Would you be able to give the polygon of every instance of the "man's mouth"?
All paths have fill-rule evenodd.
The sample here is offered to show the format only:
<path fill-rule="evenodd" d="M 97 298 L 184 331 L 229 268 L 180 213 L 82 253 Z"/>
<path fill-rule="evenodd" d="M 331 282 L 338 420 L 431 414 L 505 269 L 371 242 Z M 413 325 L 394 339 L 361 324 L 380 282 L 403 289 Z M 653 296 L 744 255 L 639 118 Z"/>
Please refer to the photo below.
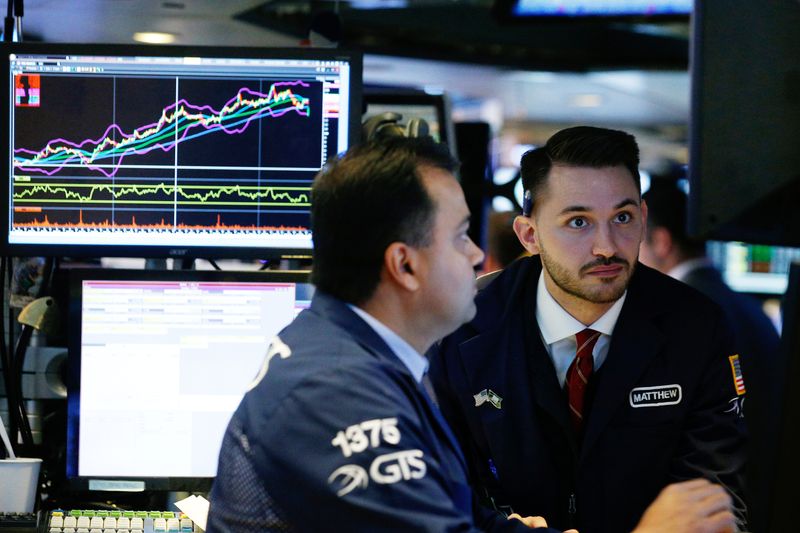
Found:
<path fill-rule="evenodd" d="M 612 277 L 616 276 L 620 274 L 624 271 L 624 266 L 620 264 L 611 264 L 609 265 L 601 265 L 593 267 L 589 269 L 585 272 L 586 275 L 598 277 Z"/>

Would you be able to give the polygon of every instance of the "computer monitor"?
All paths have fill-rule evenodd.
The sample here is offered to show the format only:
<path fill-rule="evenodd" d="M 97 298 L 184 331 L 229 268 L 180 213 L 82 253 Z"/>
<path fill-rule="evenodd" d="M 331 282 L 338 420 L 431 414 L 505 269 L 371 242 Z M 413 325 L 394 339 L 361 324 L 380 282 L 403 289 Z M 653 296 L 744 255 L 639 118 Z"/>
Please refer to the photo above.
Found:
<path fill-rule="evenodd" d="M 5 81 L 2 108 L 8 150 L 0 167 L 6 183 L 2 196 L 8 211 L 0 223 L 0 251 L 7 255 L 44 256 L 200 257 L 265 258 L 290 255 L 310 255 L 309 194 L 312 179 L 328 158 L 344 151 L 359 135 L 361 104 L 361 55 L 333 49 L 262 49 L 17 43 L 4 46 L 0 59 L 0 76 Z"/>
<path fill-rule="evenodd" d="M 77 489 L 135 491 L 148 489 L 165 490 L 207 490 L 216 472 L 219 451 L 227 423 L 264 362 L 271 339 L 310 303 L 314 287 L 307 282 L 308 273 L 293 272 L 170 271 L 97 269 L 76 269 L 70 273 L 70 342 L 67 365 L 68 413 L 67 442 L 67 476 L 70 486 Z"/>
<path fill-rule="evenodd" d="M 365 107 L 364 120 L 386 112 L 393 112 L 402 115 L 401 125 L 406 125 L 410 119 L 423 119 L 429 125 L 431 137 L 438 142 L 442 142 L 448 146 L 452 154 L 457 157 L 455 139 L 450 102 L 446 94 L 432 94 L 419 90 L 371 86 L 366 86 L 364 90 L 364 101 Z"/>
<path fill-rule="evenodd" d="M 746 0 L 697 0 L 692 20 L 690 157 L 689 174 L 691 185 L 689 212 L 690 230 L 699 236 L 721 240 L 800 247 L 800 211 L 797 206 L 800 195 L 800 55 L 800 3 L 796 0 L 773 0 L 765 3 Z"/>
<path fill-rule="evenodd" d="M 614 18 L 645 17 L 681 17 L 685 19 L 692 11 L 692 0 L 495 0 L 494 9 L 501 18 L 552 18 L 575 17 Z"/>
<path fill-rule="evenodd" d="M 787 291 L 789 267 L 793 261 L 800 261 L 800 248 L 753 244 L 740 242 L 708 241 L 706 245 L 707 254 L 715 265 L 722 273 L 727 284 L 736 291 L 764 295 L 781 296 Z"/>

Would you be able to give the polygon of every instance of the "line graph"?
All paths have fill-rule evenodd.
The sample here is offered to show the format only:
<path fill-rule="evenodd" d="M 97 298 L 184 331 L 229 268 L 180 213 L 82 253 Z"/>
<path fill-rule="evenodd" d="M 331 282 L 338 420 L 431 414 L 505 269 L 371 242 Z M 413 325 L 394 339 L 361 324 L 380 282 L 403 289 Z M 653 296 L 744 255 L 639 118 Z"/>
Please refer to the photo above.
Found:
<path fill-rule="evenodd" d="M 11 176 L 7 186 L 9 241 L 22 244 L 101 246 L 113 251 L 131 246 L 243 250 L 246 256 L 265 248 L 311 249 L 310 214 L 312 180 L 326 160 L 344 145 L 340 114 L 325 111 L 339 99 L 343 78 L 329 61 L 270 60 L 260 65 L 258 60 L 208 60 L 200 69 L 194 59 L 157 60 L 93 57 L 85 70 L 60 63 L 59 69 L 37 69 L 40 88 L 38 106 L 12 106 L 9 158 Z"/>
<path fill-rule="evenodd" d="M 69 184 L 57 183 L 15 183 L 13 197 L 16 204 L 25 203 L 50 204 L 72 204 L 76 202 L 83 204 L 129 204 L 144 205 L 175 204 L 179 206 L 194 205 L 232 205 L 244 207 L 264 206 L 277 207 L 310 207 L 310 187 L 288 186 L 251 186 L 236 184 L 230 186 L 186 185 L 172 185 L 161 182 L 153 184 L 114 184 L 92 183 Z M 175 195 L 176 199 L 161 199 Z"/>
<path fill-rule="evenodd" d="M 273 83 L 266 94 L 244 87 L 220 109 L 216 110 L 208 105 L 197 106 L 183 99 L 165 107 L 157 121 L 134 129 L 131 133 L 127 133 L 117 124 L 110 125 L 99 138 L 74 142 L 61 138 L 52 139 L 39 151 L 21 147 L 14 150 L 14 166 L 21 171 L 39 173 L 51 176 L 62 170 L 66 165 L 75 163 L 109 177 L 115 176 L 127 156 L 145 154 L 153 150 L 160 149 L 165 152 L 173 149 L 180 143 L 212 133 L 221 132 L 231 135 L 240 134 L 254 121 L 267 117 L 276 118 L 291 112 L 307 117 L 311 115 L 309 99 L 295 92 L 298 88 L 309 88 L 309 83 L 298 81 Z M 115 163 L 110 171 L 96 163 L 113 159 Z"/>

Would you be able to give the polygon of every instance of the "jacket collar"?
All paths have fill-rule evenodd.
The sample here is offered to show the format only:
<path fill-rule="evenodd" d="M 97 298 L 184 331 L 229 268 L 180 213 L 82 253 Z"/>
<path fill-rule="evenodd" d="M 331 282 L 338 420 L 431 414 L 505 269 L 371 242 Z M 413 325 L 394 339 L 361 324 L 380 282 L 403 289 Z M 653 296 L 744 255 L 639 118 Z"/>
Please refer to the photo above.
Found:
<path fill-rule="evenodd" d="M 341 329 L 358 342 L 358 344 L 373 355 L 394 365 L 410 376 L 410 372 L 373 328 L 371 327 L 342 301 L 328 294 L 317 290 L 311 302 L 311 311 L 321 316 Z"/>
<path fill-rule="evenodd" d="M 466 470 L 466 462 L 456 439 L 438 408 L 419 383 L 415 380 L 410 371 L 385 342 L 369 325 L 342 301 L 328 294 L 317 290 L 311 302 L 310 310 L 340 328 L 343 335 L 349 335 L 363 348 L 369 353 L 394 367 L 416 385 L 417 389 L 424 400 L 424 405 L 432 419 L 436 419 L 438 432 L 444 437 L 458 458 L 462 468 Z"/>

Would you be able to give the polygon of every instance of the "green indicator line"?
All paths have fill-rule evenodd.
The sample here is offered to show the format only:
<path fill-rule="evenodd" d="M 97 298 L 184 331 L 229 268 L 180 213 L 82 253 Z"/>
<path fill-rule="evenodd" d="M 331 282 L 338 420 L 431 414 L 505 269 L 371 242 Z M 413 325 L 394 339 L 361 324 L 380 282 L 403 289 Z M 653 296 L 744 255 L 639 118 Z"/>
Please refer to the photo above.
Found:
<path fill-rule="evenodd" d="M 255 200 L 264 199 L 263 205 L 270 205 L 270 201 L 278 201 L 277 205 L 309 205 L 309 197 L 310 187 L 265 187 L 236 185 L 212 187 L 199 185 L 174 186 L 161 183 L 153 185 L 129 184 L 80 184 L 67 187 L 57 184 L 38 184 L 21 183 L 15 185 L 15 191 L 13 197 L 16 202 L 40 201 L 45 202 L 71 202 L 90 203 L 99 202 L 108 203 L 112 201 L 119 203 L 127 202 L 134 203 L 144 203 L 139 200 L 123 200 L 122 197 L 133 195 L 141 197 L 159 195 L 177 195 L 182 199 L 177 202 L 195 200 L 197 204 L 219 205 L 228 205 L 234 202 L 213 202 L 226 195 Z M 40 194 L 63 195 L 64 199 L 36 199 Z M 107 193 L 112 199 L 95 199 L 96 194 Z M 154 200 L 145 203 L 175 203 Z M 88 189 L 85 193 L 74 189 Z"/>
<path fill-rule="evenodd" d="M 186 102 L 172 109 L 165 107 L 159 120 L 151 126 L 136 129 L 129 135 L 121 134 L 122 138 L 116 141 L 116 135 L 110 135 L 97 142 L 93 149 L 87 150 L 66 144 L 50 143 L 40 152 L 29 159 L 15 158 L 18 163 L 25 166 L 41 164 L 65 164 L 76 159 L 82 164 L 90 166 L 97 161 L 113 157 L 122 158 L 132 153 L 146 153 L 158 147 L 168 150 L 176 144 L 220 129 L 230 134 L 242 133 L 253 120 L 269 117 L 276 118 L 290 111 L 306 117 L 311 117 L 310 99 L 295 93 L 290 87 L 279 91 L 273 83 L 267 94 L 255 93 L 246 88 L 240 89 L 236 96 L 218 112 L 208 113 Z M 200 131 L 190 134 L 189 130 L 199 127 Z"/>

